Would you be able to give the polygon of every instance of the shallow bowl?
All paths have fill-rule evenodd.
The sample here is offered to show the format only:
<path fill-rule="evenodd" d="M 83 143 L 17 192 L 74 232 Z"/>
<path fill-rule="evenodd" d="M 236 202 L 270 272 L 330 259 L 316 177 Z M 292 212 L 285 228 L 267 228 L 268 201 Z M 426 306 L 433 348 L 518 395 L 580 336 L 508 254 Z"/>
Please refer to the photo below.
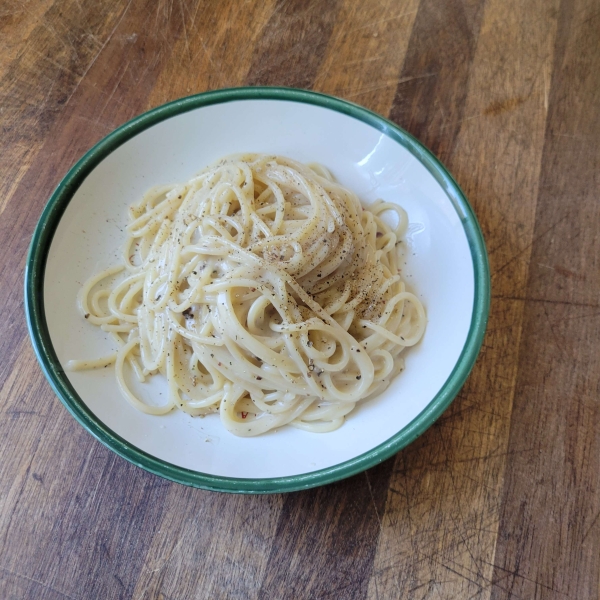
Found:
<path fill-rule="evenodd" d="M 384 118 L 354 104 L 313 92 L 279 88 L 241 88 L 209 92 L 175 101 L 152 110 L 118 128 L 86 153 L 64 178 L 46 205 L 30 245 L 25 284 L 26 313 L 33 345 L 43 371 L 62 402 L 81 425 L 112 450 L 138 466 L 170 480 L 206 489 L 243 493 L 280 492 L 308 488 L 345 478 L 385 460 L 415 439 L 436 420 L 458 393 L 473 365 L 481 345 L 489 312 L 490 288 L 486 250 L 478 223 L 466 198 L 444 166 L 415 138 Z M 256 438 L 237 438 L 224 429 L 217 415 L 196 419 L 177 411 L 161 417 L 142 414 L 128 404 L 120 394 L 112 368 L 83 372 L 64 372 L 68 359 L 98 357 L 111 349 L 111 342 L 101 331 L 83 320 L 76 309 L 76 296 L 82 282 L 98 270 L 116 262 L 123 242 L 128 206 L 153 185 L 187 180 L 203 167 L 226 154 L 261 151 L 325 165 L 341 184 L 353 190 L 366 204 L 379 198 L 400 204 L 409 214 L 406 280 L 425 305 L 429 322 L 422 341 L 406 353 L 406 369 L 379 398 L 359 404 L 339 430 L 322 435 L 285 427 Z"/>

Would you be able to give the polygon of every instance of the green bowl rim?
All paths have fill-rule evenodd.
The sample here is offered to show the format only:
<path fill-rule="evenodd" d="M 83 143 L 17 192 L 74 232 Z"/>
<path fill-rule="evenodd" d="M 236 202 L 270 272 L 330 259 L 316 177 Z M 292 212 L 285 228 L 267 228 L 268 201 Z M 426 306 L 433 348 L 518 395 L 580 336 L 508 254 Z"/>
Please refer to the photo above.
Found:
<path fill-rule="evenodd" d="M 179 483 L 209 490 L 236 493 L 272 493 L 296 491 L 331 483 L 358 473 L 385 460 L 409 444 L 430 427 L 456 396 L 470 373 L 481 347 L 488 319 L 490 300 L 490 279 L 488 259 L 481 229 L 470 205 L 457 183 L 438 159 L 413 136 L 382 116 L 351 102 L 311 91 L 279 87 L 243 87 L 210 91 L 170 102 L 140 115 L 119 127 L 91 148 L 69 171 L 53 193 L 43 211 L 33 235 L 28 254 L 25 273 L 25 309 L 28 327 L 34 350 L 43 372 L 58 397 L 78 422 L 103 444 L 132 463 L 154 474 Z M 321 470 L 292 476 L 260 479 L 231 478 L 207 474 L 176 466 L 153 456 L 135 447 L 103 424 L 88 408 L 73 388 L 59 362 L 51 341 L 45 317 L 43 288 L 47 257 L 56 228 L 72 197 L 89 173 L 109 154 L 128 140 L 148 128 L 171 117 L 206 106 L 240 100 L 279 100 L 306 103 L 330 109 L 362 121 L 399 143 L 415 156 L 428 170 L 445 191 L 461 219 L 471 251 L 474 270 L 474 303 L 471 323 L 466 342 L 454 369 L 440 390 L 426 408 L 405 427 L 382 444 L 355 458 Z"/>

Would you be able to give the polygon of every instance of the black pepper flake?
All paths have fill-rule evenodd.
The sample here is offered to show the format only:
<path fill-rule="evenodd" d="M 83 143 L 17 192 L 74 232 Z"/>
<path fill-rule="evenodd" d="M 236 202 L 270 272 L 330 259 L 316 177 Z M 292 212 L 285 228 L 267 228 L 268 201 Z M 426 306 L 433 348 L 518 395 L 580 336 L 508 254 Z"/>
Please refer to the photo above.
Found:
<path fill-rule="evenodd" d="M 85 319 L 88 319 L 90 315 L 90 313 L 86 313 L 84 316 Z"/>
<path fill-rule="evenodd" d="M 359 375 L 355 377 L 357 378 L 355 379 L 360 380 L 361 379 L 361 375 Z"/>

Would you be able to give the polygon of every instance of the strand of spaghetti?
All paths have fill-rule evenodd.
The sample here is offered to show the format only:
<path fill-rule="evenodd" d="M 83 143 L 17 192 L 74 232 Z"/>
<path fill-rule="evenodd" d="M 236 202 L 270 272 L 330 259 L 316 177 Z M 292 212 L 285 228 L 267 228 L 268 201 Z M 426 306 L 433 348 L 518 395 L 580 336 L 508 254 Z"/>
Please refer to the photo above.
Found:
<path fill-rule="evenodd" d="M 85 282 L 78 295 L 78 307 L 81 314 L 92 323 L 97 325 L 109 323 L 115 320 L 115 316 L 111 315 L 104 317 L 98 317 L 90 312 L 88 301 L 88 297 L 90 292 L 98 283 L 104 279 L 115 275 L 123 271 L 125 267 L 122 265 L 117 265 L 103 270 L 91 277 Z"/>
<path fill-rule="evenodd" d="M 415 335 L 408 339 L 398 336 L 378 325 L 369 321 L 361 320 L 359 324 L 374 331 L 383 337 L 393 342 L 399 346 L 412 346 L 420 339 L 419 330 Z"/>
<path fill-rule="evenodd" d="M 133 339 L 119 349 L 115 363 L 115 371 L 118 384 L 122 393 L 131 404 L 135 408 L 147 414 L 156 415 L 164 415 L 171 411 L 175 406 L 171 398 L 166 405 L 157 407 L 146 404 L 137 398 L 131 391 L 125 380 L 124 371 L 124 362 L 127 356 L 140 341 L 136 339 Z"/>
<path fill-rule="evenodd" d="M 116 362 L 117 357 L 117 353 L 112 353 L 112 354 L 95 359 L 87 360 L 69 360 L 66 365 L 68 370 L 75 371 L 79 371 L 86 370 L 104 368 Z"/>
<path fill-rule="evenodd" d="M 181 326 L 175 319 L 173 311 L 168 311 L 167 315 L 169 322 L 169 326 L 177 333 L 183 337 L 192 341 L 210 346 L 219 346 L 223 345 L 223 341 L 214 337 L 198 335 L 191 331 Z"/>

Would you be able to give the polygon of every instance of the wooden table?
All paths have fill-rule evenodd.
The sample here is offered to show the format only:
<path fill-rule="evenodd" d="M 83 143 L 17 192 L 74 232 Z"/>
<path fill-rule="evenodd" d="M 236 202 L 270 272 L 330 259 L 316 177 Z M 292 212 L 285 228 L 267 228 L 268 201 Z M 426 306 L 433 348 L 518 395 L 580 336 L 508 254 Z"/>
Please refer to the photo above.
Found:
<path fill-rule="evenodd" d="M 600 3 L 596 0 L 266 0 L 258 2 L 177 0 L 3 0 L 0 6 L 0 237 L 3 255 L 0 267 L 0 598 L 5 599 L 345 599 L 598 599 L 600 559 L 600 142 Z M 175 98 L 214 88 L 260 84 L 310 88 L 352 100 L 387 116 L 422 140 L 446 163 L 470 199 L 484 231 L 491 261 L 493 294 L 489 326 L 482 353 L 464 389 L 439 421 L 414 443 L 378 467 L 340 483 L 301 493 L 252 497 L 205 492 L 166 482 L 118 458 L 77 425 L 50 389 L 34 358 L 23 316 L 23 272 L 29 239 L 49 194 L 78 157 L 112 129 L 141 112 Z"/>

